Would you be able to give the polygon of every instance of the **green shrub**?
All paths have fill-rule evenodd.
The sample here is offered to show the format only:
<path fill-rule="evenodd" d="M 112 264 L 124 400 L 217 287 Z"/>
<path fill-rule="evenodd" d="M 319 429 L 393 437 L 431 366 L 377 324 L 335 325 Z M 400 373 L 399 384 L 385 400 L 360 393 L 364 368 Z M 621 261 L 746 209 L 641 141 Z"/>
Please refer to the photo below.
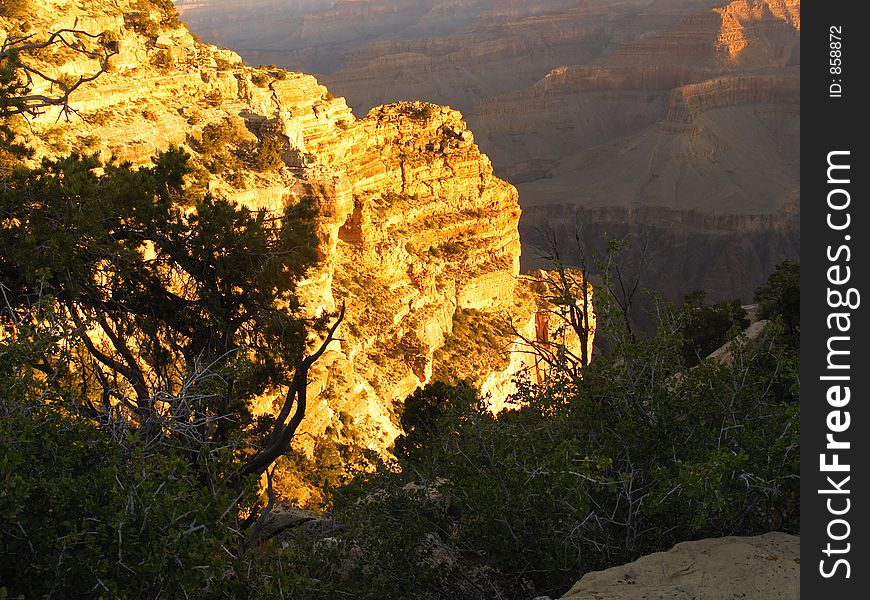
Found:
<path fill-rule="evenodd" d="M 160 14 L 160 24 L 165 27 L 172 28 L 178 27 L 181 23 L 176 7 L 172 0 L 149 0 L 151 4 L 159 10 Z"/>
<path fill-rule="evenodd" d="M 316 598 L 317 584 L 304 573 L 311 568 L 294 555 L 269 542 L 252 548 L 239 533 L 235 511 L 230 510 L 238 492 L 212 477 L 207 485 L 188 460 L 164 445 L 146 453 L 142 439 L 127 437 L 122 440 L 83 418 L 75 418 L 44 406 L 25 403 L 0 409 L 0 477 L 4 487 L 0 499 L 0 545 L 5 560 L 0 561 L 0 579 L 9 597 L 109 598 L 174 597 L 209 600 L 247 598 Z M 227 469 L 229 456 L 210 455 L 211 470 Z"/>
<path fill-rule="evenodd" d="M 183 187 L 190 157 L 175 147 L 154 158 L 152 167 L 110 163 L 76 154 L 28 168 L 20 152 L 0 191 L 0 273 L 4 294 L 0 325 L 0 596 L 75 598 L 305 598 L 312 584 L 293 555 L 269 543 L 252 549 L 257 538 L 243 521 L 256 507 L 257 478 L 243 475 L 245 463 L 274 422 L 254 421 L 246 403 L 282 382 L 303 354 L 306 324 L 291 313 L 298 306 L 294 287 L 317 258 L 316 205 L 305 198 L 275 218 L 208 195 L 192 195 Z M 101 351 L 83 333 L 94 327 L 108 333 Z M 6 131 L 2 150 L 12 152 L 13 132 Z"/>
<path fill-rule="evenodd" d="M 226 150 L 223 150 L 206 155 L 202 160 L 202 163 L 206 170 L 213 174 L 221 176 L 234 187 L 238 189 L 246 189 L 247 185 L 246 169 L 244 163 L 234 154 Z"/>
<path fill-rule="evenodd" d="M 760 306 L 760 317 L 770 319 L 778 316 L 782 318 L 788 334 L 799 335 L 800 327 L 800 264 L 786 261 L 777 265 L 765 284 L 756 291 L 755 300 Z"/>
<path fill-rule="evenodd" d="M 148 38 L 157 38 L 163 29 L 173 29 L 179 27 L 181 23 L 178 13 L 172 0 L 140 0 L 132 6 L 132 11 L 125 13 L 124 20 L 127 27 Z M 152 8 L 156 8 L 159 16 L 156 21 L 152 17 Z"/>
<path fill-rule="evenodd" d="M 465 383 L 453 386 L 440 382 L 436 382 L 416 392 L 406 399 L 402 410 L 400 422 L 403 433 L 395 441 L 395 453 L 398 458 L 418 463 L 433 453 L 437 447 L 437 442 L 449 431 L 456 428 L 468 411 L 476 407 L 480 402 L 476 391 Z"/>
<path fill-rule="evenodd" d="M 398 106 L 400 113 L 403 114 L 412 119 L 425 122 L 430 120 L 434 116 L 435 112 L 433 105 L 423 102 L 401 102 Z"/>
<path fill-rule="evenodd" d="M 749 323 L 746 312 L 742 307 L 739 300 L 723 301 L 710 306 L 705 303 L 705 292 L 697 291 L 685 296 L 685 308 L 687 312 L 687 316 L 683 329 L 683 348 L 682 355 L 687 365 L 693 366 L 720 347 L 727 341 L 729 332 L 745 329 Z"/>
<path fill-rule="evenodd" d="M 234 128 L 231 122 L 226 119 L 220 122 L 207 124 L 203 129 L 201 135 L 201 140 L 198 145 L 197 150 L 201 153 L 208 155 L 215 154 L 224 150 L 227 145 L 234 137 Z"/>
<path fill-rule="evenodd" d="M 84 121 L 90 124 L 101 125 L 105 125 L 111 122 L 113 115 L 113 111 L 106 109 L 103 109 L 92 112 L 94 113 L 81 114 Z"/>
<path fill-rule="evenodd" d="M 116 53 L 119 50 L 120 36 L 119 32 L 107 30 L 100 35 L 100 44 L 107 49 Z"/>
<path fill-rule="evenodd" d="M 252 75 L 251 79 L 252 83 L 258 87 L 264 88 L 268 86 L 270 80 L 268 75 L 261 72 L 257 72 Z"/>
<path fill-rule="evenodd" d="M 126 27 L 147 38 L 157 38 L 160 34 L 160 25 L 150 17 L 148 11 L 140 9 L 129 12 L 124 14 L 124 22 Z"/>
<path fill-rule="evenodd" d="M 219 592 L 214 585 L 223 580 L 229 562 L 222 546 L 235 543 L 229 522 L 221 523 L 221 515 L 234 501 L 228 490 L 214 492 L 198 484 L 187 462 L 171 454 L 144 456 L 135 442 L 125 449 L 88 421 L 64 416 L 49 408 L 34 408 L 25 413 L 8 412 L 0 417 L 0 478 L 4 483 L 4 493 L 0 495 L 0 544 L 5 558 L 0 563 L 0 577 L 11 593 L 34 597 L 120 596 L 133 591 L 152 598 L 166 588 L 194 598 Z"/>
<path fill-rule="evenodd" d="M 252 165 L 257 171 L 264 172 L 273 172 L 285 164 L 283 159 L 284 147 L 279 139 L 271 137 L 266 137 L 257 146 L 254 155 Z"/>
<path fill-rule="evenodd" d="M 98 148 L 100 144 L 100 138 L 96 135 L 86 135 L 78 138 L 77 142 L 74 145 L 74 150 L 80 154 L 85 154 Z"/>

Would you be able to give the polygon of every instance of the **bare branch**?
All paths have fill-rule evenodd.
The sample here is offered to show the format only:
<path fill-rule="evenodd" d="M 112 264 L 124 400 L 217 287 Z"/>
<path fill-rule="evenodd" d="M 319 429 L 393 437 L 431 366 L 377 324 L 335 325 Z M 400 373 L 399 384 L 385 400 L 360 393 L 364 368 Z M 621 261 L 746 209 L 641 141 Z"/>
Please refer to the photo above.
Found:
<path fill-rule="evenodd" d="M 343 301 L 339 314 L 320 346 L 313 354 L 302 359 L 296 369 L 293 380 L 289 387 L 284 403 L 268 439 L 266 448 L 251 458 L 238 473 L 238 477 L 242 477 L 252 474 L 261 474 L 280 456 L 287 450 L 294 435 L 304 417 L 307 404 L 307 377 L 309 369 L 322 355 L 334 339 L 335 333 L 345 316 L 345 304 Z M 296 409 L 288 423 L 284 424 L 291 411 L 294 404 L 294 397 Z"/>
<path fill-rule="evenodd" d="M 68 120 L 70 115 L 78 112 L 70 106 L 70 95 L 83 85 L 93 81 L 109 70 L 109 60 L 119 52 L 117 48 L 102 44 L 99 51 L 89 50 L 68 40 L 67 35 L 83 36 L 95 40 L 101 40 L 103 34 L 94 34 L 82 30 L 65 28 L 52 32 L 46 40 L 39 42 L 32 41 L 34 34 L 7 37 L 0 48 L 0 64 L 11 67 L 20 77 L 19 81 L 9 80 L 6 84 L 10 97 L 0 104 L 0 115 L 5 116 L 22 115 L 34 117 L 44 113 L 46 108 L 60 106 L 59 120 L 62 115 Z M 75 82 L 70 83 L 60 78 L 53 77 L 32 65 L 23 62 L 18 58 L 21 53 L 45 48 L 58 44 L 99 62 L 99 70 L 89 75 L 79 75 Z M 59 89 L 60 93 L 56 96 L 31 92 L 35 78 L 44 81 Z"/>

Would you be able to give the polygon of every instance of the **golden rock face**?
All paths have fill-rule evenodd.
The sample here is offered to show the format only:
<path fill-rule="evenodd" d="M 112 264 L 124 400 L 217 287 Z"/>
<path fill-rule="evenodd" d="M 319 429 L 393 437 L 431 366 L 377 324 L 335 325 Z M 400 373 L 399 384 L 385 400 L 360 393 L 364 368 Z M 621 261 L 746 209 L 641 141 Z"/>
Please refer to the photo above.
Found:
<path fill-rule="evenodd" d="M 520 212 L 516 188 L 494 177 L 490 162 L 480 151 L 457 110 L 418 102 L 406 102 L 373 108 L 365 118 L 357 119 L 342 98 L 335 98 L 310 75 L 244 66 L 236 54 L 197 42 L 182 23 L 167 22 L 145 3 L 121 0 L 111 5 L 93 0 L 37 0 L 38 8 L 28 20 L 28 28 L 39 35 L 70 26 L 94 33 L 111 32 L 119 51 L 110 71 L 78 90 L 71 103 L 80 116 L 57 122 L 57 113 L 47 112 L 22 131 L 41 157 L 81 151 L 147 165 L 155 152 L 180 144 L 193 155 L 194 164 L 207 166 L 209 158 L 201 140 L 208 127 L 226 127 L 229 148 L 249 146 L 268 136 L 281 142 L 280 167 L 259 172 L 230 166 L 198 172 L 199 182 L 212 192 L 250 207 L 278 210 L 307 196 L 318 204 L 319 262 L 299 288 L 304 312 L 311 315 L 333 310 L 344 300 L 348 312 L 337 339 L 311 372 L 308 410 L 299 446 L 310 451 L 316 438 L 327 435 L 385 451 L 399 433 L 396 408 L 413 391 L 437 377 L 448 378 L 460 374 L 488 392 L 495 407 L 511 392 L 511 376 L 534 363 L 518 353 L 516 331 L 532 332 L 541 297 L 518 281 L 520 244 L 517 228 Z M 61 54 L 34 58 L 50 73 L 88 73 L 98 69 L 95 62 Z M 262 397 L 254 408 L 262 413 L 273 410 L 273 397 Z M 0 18 L 0 31 L 13 32 L 21 24 Z M 143 5 L 146 19 L 158 24 L 150 29 L 141 26 Z"/>

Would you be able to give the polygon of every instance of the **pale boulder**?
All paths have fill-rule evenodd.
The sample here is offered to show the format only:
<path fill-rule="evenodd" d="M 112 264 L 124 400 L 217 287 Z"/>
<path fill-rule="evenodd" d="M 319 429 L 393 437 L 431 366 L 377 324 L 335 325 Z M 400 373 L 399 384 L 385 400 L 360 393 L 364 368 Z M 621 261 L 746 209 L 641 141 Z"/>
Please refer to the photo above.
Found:
<path fill-rule="evenodd" d="M 602 571 L 587 573 L 561 600 L 798 600 L 800 596 L 799 582 L 800 560 L 800 537 L 779 532 L 751 537 L 722 537 L 680 543 L 668 551 L 651 554 L 630 563 Z"/>

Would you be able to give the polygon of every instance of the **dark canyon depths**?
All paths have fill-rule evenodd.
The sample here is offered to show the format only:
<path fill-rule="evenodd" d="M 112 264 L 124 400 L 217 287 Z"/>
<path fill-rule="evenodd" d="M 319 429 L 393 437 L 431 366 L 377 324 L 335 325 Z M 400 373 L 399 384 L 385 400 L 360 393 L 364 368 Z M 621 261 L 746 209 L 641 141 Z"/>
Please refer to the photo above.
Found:
<path fill-rule="evenodd" d="M 632 240 L 624 260 L 642 271 L 642 282 L 676 300 L 693 289 L 706 289 L 710 299 L 738 297 L 746 300 L 779 262 L 799 255 L 800 5 L 798 0 L 360 0 L 185 1 L 177 3 L 186 22 L 205 39 L 236 50 L 250 63 L 274 63 L 289 69 L 314 73 L 336 95 L 344 96 L 359 117 L 383 102 L 418 99 L 461 109 L 481 149 L 492 159 L 496 174 L 520 189 L 523 269 L 544 265 L 540 248 L 555 239 L 567 261 L 577 263 L 580 251 L 603 247 L 605 236 Z"/>

